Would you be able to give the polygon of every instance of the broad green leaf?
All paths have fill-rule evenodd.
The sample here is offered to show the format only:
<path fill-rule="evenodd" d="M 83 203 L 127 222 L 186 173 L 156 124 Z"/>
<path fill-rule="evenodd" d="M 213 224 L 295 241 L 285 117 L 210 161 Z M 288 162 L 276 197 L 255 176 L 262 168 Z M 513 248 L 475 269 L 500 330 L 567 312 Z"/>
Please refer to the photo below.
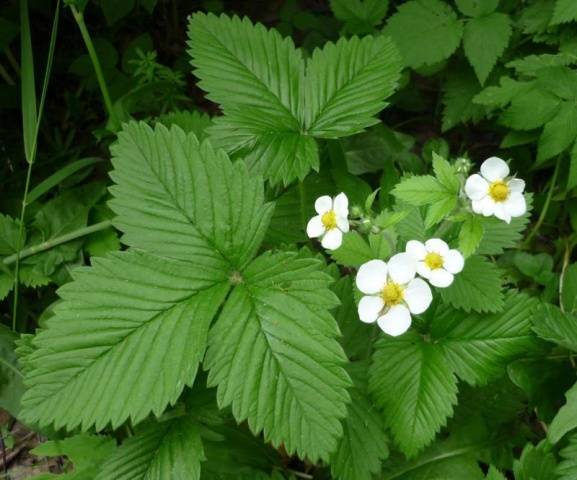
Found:
<path fill-rule="evenodd" d="M 383 20 L 388 8 L 389 0 L 330 0 L 330 6 L 335 17 L 345 23 L 346 30 L 355 34 L 368 33 Z"/>
<path fill-rule="evenodd" d="M 66 456 L 73 465 L 73 471 L 60 475 L 55 475 L 35 477 L 33 478 L 54 478 L 60 480 L 74 480 L 93 479 L 97 474 L 102 463 L 107 460 L 115 450 L 115 440 L 109 437 L 85 434 L 81 434 L 61 440 L 57 440 L 47 441 L 34 448 L 31 452 L 35 455 L 42 457 L 59 457 Z"/>
<path fill-rule="evenodd" d="M 239 422 L 247 420 L 250 428 L 255 434 L 262 431 L 266 440 L 277 446 L 282 443 L 287 451 L 312 460 L 326 459 L 335 448 L 342 431 L 340 420 L 345 414 L 350 380 L 342 367 L 346 358 L 336 339 L 338 328 L 328 310 L 336 305 L 337 298 L 328 289 L 329 277 L 320 271 L 318 260 L 295 258 L 294 253 L 263 254 L 252 262 L 242 274 L 210 332 L 209 345 L 204 366 L 209 369 L 209 386 L 218 386 L 217 396 L 220 407 L 231 406 L 233 414 Z"/>
<path fill-rule="evenodd" d="M 513 98 L 519 94 L 532 88 L 532 82 L 521 82 L 504 76 L 500 78 L 499 85 L 495 85 L 487 87 L 475 96 L 473 100 L 476 104 L 494 107 L 504 107 L 511 102 Z"/>
<path fill-rule="evenodd" d="M 577 352 L 577 316 L 570 313 L 563 313 L 557 306 L 549 304 L 543 304 L 536 314 L 533 323 L 535 333 L 540 337 L 546 340 L 560 345 L 570 350 Z"/>
<path fill-rule="evenodd" d="M 506 480 L 506 478 L 503 474 L 499 472 L 499 470 L 492 465 L 491 465 L 487 474 L 485 478 L 485 480 Z"/>
<path fill-rule="evenodd" d="M 577 4 L 571 0 L 556 0 L 555 7 L 553 12 L 553 16 L 551 20 L 551 25 L 555 25 L 568 22 L 577 21 Z"/>
<path fill-rule="evenodd" d="M 84 267 L 73 271 L 74 281 L 61 288 L 59 293 L 64 301 L 55 308 L 55 316 L 48 320 L 47 325 L 33 340 L 35 350 L 24 359 L 28 369 L 25 379 L 29 387 L 22 400 L 22 418 L 41 425 L 53 424 L 58 428 L 65 426 L 70 430 L 78 426 L 84 429 L 94 426 L 100 431 L 109 424 L 116 428 L 129 418 L 135 423 L 145 418 L 151 411 L 158 415 L 177 400 L 184 387 L 193 383 L 199 363 L 204 353 L 209 325 L 228 291 L 228 271 L 215 269 L 210 258 L 196 260 L 194 268 L 189 263 L 135 251 L 111 253 L 105 258 L 93 259 L 93 267 Z"/>
<path fill-rule="evenodd" d="M 497 7 L 499 3 L 499 0 L 456 0 L 455 2 L 459 10 L 464 14 L 471 17 L 477 17 L 491 14 Z"/>
<path fill-rule="evenodd" d="M 509 362 L 524 354 L 534 346 L 535 338 L 531 330 L 531 323 L 537 303 L 534 299 L 518 292 L 511 292 L 506 295 L 502 311 L 491 315 L 470 313 L 449 309 L 438 310 L 435 314 L 431 328 L 433 337 L 442 350 L 447 360 L 459 377 L 471 384 L 485 384 L 501 375 Z"/>
<path fill-rule="evenodd" d="M 455 208 L 457 205 L 457 195 L 452 195 L 429 206 L 425 219 L 425 228 L 429 228 L 445 219 Z"/>
<path fill-rule="evenodd" d="M 388 104 L 384 100 L 393 93 L 400 77 L 401 63 L 398 51 L 391 40 L 384 36 L 374 37 L 369 36 L 362 38 L 340 39 L 336 44 L 328 43 L 321 49 L 316 49 L 307 64 L 305 90 L 304 125 L 309 135 L 325 138 L 335 138 L 355 134 L 380 121 L 374 116 Z"/>
<path fill-rule="evenodd" d="M 464 221 L 459 232 L 459 250 L 466 258 L 475 253 L 484 235 L 484 226 L 479 216 L 474 215 L 470 215 Z"/>
<path fill-rule="evenodd" d="M 551 447 L 546 440 L 535 446 L 530 443 L 525 446 L 519 460 L 514 460 L 513 469 L 515 476 L 515 480 L 551 480 L 555 478 L 556 462 L 554 454 L 550 451 Z"/>
<path fill-rule="evenodd" d="M 574 480 L 577 473 L 577 434 L 572 434 L 568 439 L 568 443 L 564 448 L 559 451 L 559 456 L 561 457 L 561 461 L 559 462 L 556 470 L 557 480 Z"/>
<path fill-rule="evenodd" d="M 186 261 L 192 264 L 199 262 L 206 268 L 219 272 L 232 268 L 242 269 L 255 254 L 265 233 L 273 206 L 264 203 L 263 187 L 258 177 L 251 176 L 242 162 L 237 162 L 233 165 L 222 151 L 215 151 L 208 142 L 199 143 L 193 134 L 186 134 L 176 126 L 169 130 L 158 124 L 154 130 L 144 123 L 133 123 L 125 126 L 112 150 L 114 169 L 110 175 L 116 184 L 110 190 L 115 198 L 109 204 L 117 216 L 113 224 L 124 233 L 122 240 L 125 244 L 164 256 Z"/>
<path fill-rule="evenodd" d="M 409 458 L 414 457 L 420 450 L 431 442 L 452 413 L 457 400 L 457 380 L 450 366 L 446 361 L 441 350 L 434 344 L 425 342 L 418 334 L 410 332 L 400 337 L 383 337 L 376 343 L 370 373 L 369 388 L 376 403 L 383 409 L 385 422 L 402 452 Z"/>
<path fill-rule="evenodd" d="M 399 235 L 400 240 L 405 243 L 411 240 L 417 240 L 424 242 L 427 238 L 423 215 L 419 209 L 415 207 L 405 207 L 397 212 L 408 212 L 408 214 L 403 217 L 398 223 L 395 228 Z"/>
<path fill-rule="evenodd" d="M 200 141 L 204 140 L 208 134 L 207 129 L 213 125 L 212 119 L 208 114 L 195 110 L 191 111 L 183 110 L 179 110 L 162 115 L 155 120 L 161 123 L 168 128 L 174 125 L 178 126 L 186 133 L 193 133 L 197 138 Z"/>
<path fill-rule="evenodd" d="M 392 193 L 396 198 L 411 205 L 418 206 L 430 204 L 446 200 L 452 196 L 445 186 L 432 176 L 428 175 L 422 176 L 414 176 L 402 179 L 393 190 Z"/>
<path fill-rule="evenodd" d="M 463 47 L 467 58 L 473 67 L 481 85 L 483 85 L 496 63 L 503 53 L 509 42 L 512 30 L 509 16 L 505 14 L 495 12 L 487 15 L 474 18 L 468 21 L 464 29 L 463 42 Z"/>
<path fill-rule="evenodd" d="M 532 76 L 536 75 L 542 69 L 553 67 L 566 66 L 574 64 L 577 60 L 573 55 L 562 53 L 557 54 L 549 54 L 529 55 L 523 58 L 516 60 L 507 63 L 507 67 L 513 68 L 520 74 Z"/>
<path fill-rule="evenodd" d="M 560 107 L 560 99 L 556 96 L 540 88 L 534 87 L 529 89 L 523 89 L 523 91 L 512 98 L 511 104 L 502 114 L 500 118 L 502 124 L 508 127 L 518 130 L 529 130 L 541 127 L 554 118 Z"/>
<path fill-rule="evenodd" d="M 566 402 L 559 410 L 551 423 L 547 432 L 547 437 L 551 443 L 556 444 L 563 436 L 577 427 L 577 384 L 574 384 L 565 394 L 566 398 Z"/>
<path fill-rule="evenodd" d="M 17 252 L 18 250 L 19 221 L 7 215 L 0 214 L 0 256 L 7 256 Z M 25 244 L 25 229 L 23 235 L 23 244 Z"/>
<path fill-rule="evenodd" d="M 565 312 L 570 313 L 577 313 L 577 263 L 573 263 L 567 267 L 564 273 L 561 288 L 561 296 L 560 301 L 563 306 Z"/>
<path fill-rule="evenodd" d="M 537 162 L 541 163 L 561 153 L 573 144 L 577 136 L 577 106 L 569 102 L 563 102 L 558 112 L 545 126 L 539 141 L 538 147 Z"/>
<path fill-rule="evenodd" d="M 459 179 L 453 166 L 445 159 L 433 151 L 432 158 L 432 163 L 435 175 L 438 181 L 450 192 L 455 194 L 459 193 L 460 185 Z"/>
<path fill-rule="evenodd" d="M 384 425 L 380 414 L 372 404 L 368 396 L 366 383 L 367 369 L 366 362 L 351 364 L 348 369 L 354 381 L 354 387 L 350 390 L 351 402 L 348 407 L 347 414 L 343 422 L 343 435 L 338 444 L 337 448 L 331 457 L 331 471 L 335 479 L 344 480 L 354 479 L 359 480 L 371 480 L 380 470 L 382 460 L 388 456 L 387 438 L 384 432 Z"/>
<path fill-rule="evenodd" d="M 451 69 L 443 86 L 443 94 L 442 101 L 444 106 L 442 117 L 442 129 L 444 132 L 454 127 L 460 123 L 466 123 L 470 122 L 474 124 L 481 120 L 485 115 L 486 108 L 472 101 L 480 92 L 481 87 L 472 69 L 467 65 L 463 63 L 457 68 Z"/>
<path fill-rule="evenodd" d="M 204 453 L 202 441 L 200 435 L 200 425 L 192 418 L 185 416 L 162 422 L 150 422 L 140 428 L 133 437 L 128 438 L 103 464 L 95 480 L 199 480 L 201 476 L 201 463 L 204 459 Z"/>
<path fill-rule="evenodd" d="M 358 267 L 364 263 L 374 259 L 388 259 L 392 253 L 392 243 L 395 241 L 390 237 L 388 232 L 382 232 L 379 234 L 370 234 L 368 243 L 357 231 L 350 231 L 343 236 L 343 243 L 339 248 L 331 252 L 331 257 L 338 263 L 344 266 L 353 267 Z"/>
<path fill-rule="evenodd" d="M 384 32 L 392 37 L 399 49 L 406 65 L 415 68 L 436 63 L 448 58 L 459 46 L 463 30 L 462 22 L 457 17 L 453 9 L 447 4 L 438 0 L 412 0 L 399 6 L 396 13 L 389 19 Z"/>
<path fill-rule="evenodd" d="M 409 462 L 399 460 L 399 464 L 396 468 L 389 471 L 385 470 L 382 480 L 462 480 L 484 480 L 483 472 L 474 456 L 470 454 L 468 455 L 452 455 L 427 458 L 420 462 L 418 457 L 416 460 Z"/>
<path fill-rule="evenodd" d="M 439 290 L 443 301 L 450 304 L 456 308 L 461 309 L 467 312 L 473 311 L 482 312 L 495 312 L 500 311 L 503 307 L 502 281 L 500 273 L 496 265 L 485 258 L 480 256 L 471 256 L 466 261 L 463 271 L 456 275 L 453 283 L 449 287 Z"/>

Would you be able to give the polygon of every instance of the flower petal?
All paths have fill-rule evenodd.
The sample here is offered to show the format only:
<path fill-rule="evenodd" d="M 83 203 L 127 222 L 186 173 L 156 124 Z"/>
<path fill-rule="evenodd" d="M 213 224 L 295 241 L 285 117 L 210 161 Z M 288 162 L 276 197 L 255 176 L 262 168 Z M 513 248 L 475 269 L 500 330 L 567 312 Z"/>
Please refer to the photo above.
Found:
<path fill-rule="evenodd" d="M 428 284 L 423 280 L 417 278 L 410 282 L 404 292 L 404 299 L 411 313 L 416 314 L 423 313 L 430 305 L 432 301 L 432 293 Z"/>
<path fill-rule="evenodd" d="M 437 253 L 442 256 L 443 256 L 449 251 L 449 247 L 447 243 L 442 240 L 437 238 L 433 238 L 426 241 L 425 246 L 428 252 L 432 252 Z"/>
<path fill-rule="evenodd" d="M 337 214 L 337 226 L 342 232 L 346 233 L 350 230 L 349 222 L 346 216 L 345 217 L 339 216 Z"/>
<path fill-rule="evenodd" d="M 496 204 L 489 195 L 478 201 L 474 200 L 472 203 L 473 212 L 487 216 L 493 215 Z"/>
<path fill-rule="evenodd" d="M 326 230 L 322 222 L 320 214 L 310 219 L 308 223 L 306 228 L 306 232 L 309 238 L 316 238 L 321 236 Z"/>
<path fill-rule="evenodd" d="M 511 217 L 517 217 L 523 215 L 527 209 L 525 197 L 522 193 L 515 192 L 510 194 L 509 198 L 504 202 L 504 206 L 507 211 Z"/>
<path fill-rule="evenodd" d="M 358 305 L 358 312 L 360 320 L 365 323 L 374 323 L 377 319 L 380 313 L 384 306 L 384 300 L 379 296 L 371 296 L 362 297 Z"/>
<path fill-rule="evenodd" d="M 348 217 L 348 206 L 349 204 L 347 196 L 343 193 L 339 193 L 334 199 L 333 206 L 335 213 L 339 216 Z"/>
<path fill-rule="evenodd" d="M 420 261 L 418 262 L 417 263 L 417 273 L 422 277 L 427 279 L 429 278 L 432 271 L 424 262 Z"/>
<path fill-rule="evenodd" d="M 506 207 L 504 202 L 503 202 L 495 204 L 494 213 L 494 215 L 498 218 L 506 222 L 506 223 L 510 223 L 511 219 L 511 216 Z"/>
<path fill-rule="evenodd" d="M 445 254 L 443 259 L 444 261 L 443 268 L 449 272 L 449 273 L 456 274 L 462 271 L 464 266 L 464 257 L 459 251 L 455 249 L 451 249 Z"/>
<path fill-rule="evenodd" d="M 424 259 L 427 253 L 425 246 L 423 243 L 416 240 L 411 240 L 407 242 L 405 251 L 410 255 L 416 260 L 419 261 Z"/>
<path fill-rule="evenodd" d="M 434 286 L 440 288 L 444 288 L 448 287 L 452 283 L 454 279 L 454 275 L 443 268 L 438 268 L 440 269 L 433 270 L 429 279 L 427 280 Z"/>
<path fill-rule="evenodd" d="M 513 178 L 508 182 L 508 186 L 511 192 L 514 193 L 521 193 L 524 191 L 525 187 L 525 181 L 521 179 L 517 178 Z"/>
<path fill-rule="evenodd" d="M 409 328 L 411 324 L 411 316 L 409 311 L 404 305 L 398 305 L 393 307 L 384 315 L 378 318 L 377 322 L 382 331 L 391 336 L 398 336 L 406 332 Z"/>
<path fill-rule="evenodd" d="M 481 166 L 481 175 L 487 180 L 491 182 L 505 179 L 509 174 L 510 170 L 506 162 L 501 159 L 497 157 L 491 157 L 486 159 Z"/>
<path fill-rule="evenodd" d="M 387 264 L 388 266 L 388 276 L 395 282 L 402 285 L 406 284 L 414 278 L 416 273 L 417 262 L 413 257 L 406 253 L 398 253 L 390 258 Z"/>
<path fill-rule="evenodd" d="M 465 192 L 468 197 L 472 200 L 480 200 L 488 194 L 489 184 L 480 174 L 475 174 L 468 177 L 465 186 Z"/>
<path fill-rule="evenodd" d="M 331 250 L 335 250 L 341 247 L 343 234 L 337 227 L 328 231 L 323 237 L 321 241 L 321 245 L 326 249 Z"/>
<path fill-rule="evenodd" d="M 386 263 L 381 260 L 372 260 L 365 263 L 359 268 L 356 278 L 356 284 L 358 289 L 362 292 L 370 295 L 379 293 L 383 288 L 386 282 L 388 269 Z"/>
<path fill-rule="evenodd" d="M 333 202 L 330 196 L 326 195 L 318 198 L 315 202 L 315 209 L 317 213 L 321 215 L 326 212 L 332 209 L 333 207 Z"/>

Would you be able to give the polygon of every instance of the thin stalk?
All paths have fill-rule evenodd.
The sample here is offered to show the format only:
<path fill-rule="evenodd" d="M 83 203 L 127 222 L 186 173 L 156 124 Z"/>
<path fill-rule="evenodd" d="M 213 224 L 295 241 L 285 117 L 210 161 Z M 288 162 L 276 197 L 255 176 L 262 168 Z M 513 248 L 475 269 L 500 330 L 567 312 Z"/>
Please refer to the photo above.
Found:
<path fill-rule="evenodd" d="M 553 175 L 551 182 L 544 205 L 542 209 L 539 217 L 536 223 L 527 237 L 524 242 L 524 246 L 528 246 L 533 237 L 537 234 L 545 218 L 548 211 L 555 187 L 556 182 L 560 167 L 560 162 L 561 156 L 558 156 Z"/>
<path fill-rule="evenodd" d="M 26 248 L 15 254 L 5 257 L 2 261 L 4 265 L 10 265 L 14 263 L 18 264 L 20 260 L 24 259 L 71 241 L 108 228 L 112 225 L 112 220 L 106 220 L 87 227 L 82 228 L 45 242 Z"/>
<path fill-rule="evenodd" d="M 564 252 L 563 259 L 562 269 L 560 274 L 559 285 L 559 303 L 561 311 L 565 314 L 565 310 L 562 298 L 563 294 L 564 276 L 565 278 L 566 270 L 569 266 L 571 254 L 573 246 L 570 241 L 571 240 L 567 239 Z"/>
<path fill-rule="evenodd" d="M 73 16 L 77 24 L 86 47 L 93 66 L 109 118 L 113 121 L 114 125 L 118 124 L 109 92 L 107 84 L 105 80 L 100 62 L 92 41 L 91 37 L 84 20 L 83 12 L 79 11 L 74 5 L 70 5 Z"/>
<path fill-rule="evenodd" d="M 8 72 L 1 63 L 0 65 L 0 75 L 8 85 L 12 86 L 16 85 L 16 83 L 12 78 Z"/>
<path fill-rule="evenodd" d="M 20 75 L 20 67 L 16 59 L 12 53 L 9 47 L 7 46 L 4 51 L 5 54 L 8 59 L 9 62 L 14 70 L 19 77 Z"/>

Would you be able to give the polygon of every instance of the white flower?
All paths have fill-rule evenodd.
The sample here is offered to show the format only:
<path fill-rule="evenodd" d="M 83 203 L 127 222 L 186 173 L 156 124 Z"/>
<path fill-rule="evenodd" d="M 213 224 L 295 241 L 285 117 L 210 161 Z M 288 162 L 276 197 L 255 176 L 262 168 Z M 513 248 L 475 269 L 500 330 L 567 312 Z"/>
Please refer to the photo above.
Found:
<path fill-rule="evenodd" d="M 406 247 L 406 252 L 417 261 L 417 273 L 422 277 L 426 279 L 434 286 L 442 288 L 447 287 L 453 282 L 455 274 L 461 272 L 464 266 L 464 259 L 461 253 L 455 249 L 450 249 L 446 242 L 440 239 L 429 239 L 424 244 L 415 240 L 408 241 Z"/>
<path fill-rule="evenodd" d="M 356 277 L 356 284 L 359 290 L 366 295 L 359 301 L 358 310 L 360 320 L 366 323 L 377 323 L 384 332 L 392 336 L 398 336 L 407 331 L 411 324 L 411 314 L 419 314 L 424 312 L 429 306 L 432 300 L 432 294 L 429 285 L 421 279 L 415 278 L 417 262 L 409 255 L 405 253 L 400 253 L 391 257 L 387 263 L 381 260 L 371 260 L 361 266 Z"/>
<path fill-rule="evenodd" d="M 348 199 L 344 193 L 340 193 L 333 199 L 329 196 L 322 196 L 317 199 L 315 203 L 315 209 L 318 214 L 309 221 L 306 228 L 307 234 L 310 238 L 322 237 L 321 242 L 322 246 L 327 249 L 334 250 L 341 246 L 343 233 L 349 232 L 348 211 Z"/>
<path fill-rule="evenodd" d="M 507 177 L 510 171 L 508 165 L 501 159 L 497 157 L 490 157 L 481 164 L 481 174 L 471 175 L 467 180 L 465 186 L 465 192 L 472 201 L 473 212 L 487 216 L 493 215 L 509 224 L 512 217 L 522 216 L 526 211 L 526 203 L 523 193 L 526 183 L 521 179 Z"/>

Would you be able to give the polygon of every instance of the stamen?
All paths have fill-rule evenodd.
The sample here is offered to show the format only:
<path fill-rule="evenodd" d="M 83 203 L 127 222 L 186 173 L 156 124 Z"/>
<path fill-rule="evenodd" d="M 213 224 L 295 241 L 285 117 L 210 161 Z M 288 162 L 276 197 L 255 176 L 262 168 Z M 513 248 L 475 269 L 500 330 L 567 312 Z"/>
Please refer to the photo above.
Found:
<path fill-rule="evenodd" d="M 386 306 L 390 307 L 401 303 L 404 297 L 404 288 L 400 285 L 394 282 L 388 282 L 384 287 L 381 293 L 381 296 Z"/>
<path fill-rule="evenodd" d="M 434 270 L 440 268 L 442 268 L 444 263 L 443 257 L 439 254 L 434 252 L 428 252 L 424 260 L 424 263 L 430 268 L 428 269 Z"/>
<path fill-rule="evenodd" d="M 501 181 L 495 181 L 490 184 L 489 189 L 489 196 L 496 202 L 501 202 L 505 201 L 508 197 L 510 193 L 509 186 L 505 182 Z"/>
<path fill-rule="evenodd" d="M 337 227 L 337 223 L 336 214 L 333 210 L 329 210 L 322 215 L 321 220 L 322 223 L 327 230 L 331 230 Z"/>

